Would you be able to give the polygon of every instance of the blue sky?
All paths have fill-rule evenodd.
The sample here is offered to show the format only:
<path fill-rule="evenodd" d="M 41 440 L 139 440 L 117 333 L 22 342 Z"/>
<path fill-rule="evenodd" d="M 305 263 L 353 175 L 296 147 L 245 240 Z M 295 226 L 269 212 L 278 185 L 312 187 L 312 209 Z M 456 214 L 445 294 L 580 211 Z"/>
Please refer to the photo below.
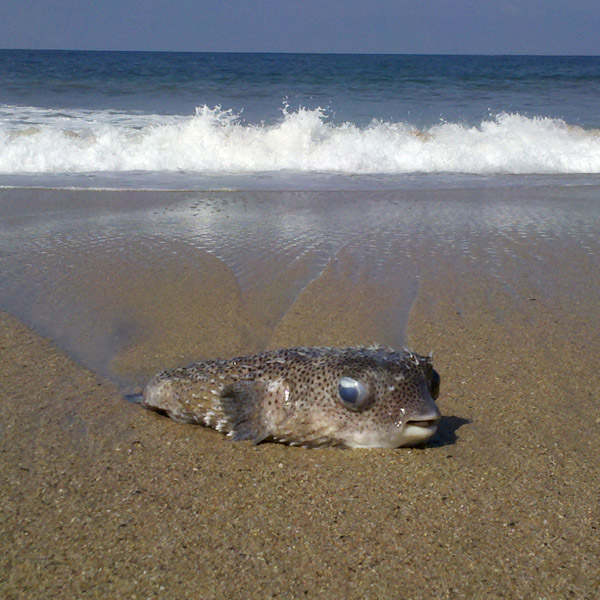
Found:
<path fill-rule="evenodd" d="M 497 54 L 600 54 L 600 0 L 395 0 L 136 0 L 0 0 L 0 48 L 27 48 L 121 50 L 314 52 Z"/>

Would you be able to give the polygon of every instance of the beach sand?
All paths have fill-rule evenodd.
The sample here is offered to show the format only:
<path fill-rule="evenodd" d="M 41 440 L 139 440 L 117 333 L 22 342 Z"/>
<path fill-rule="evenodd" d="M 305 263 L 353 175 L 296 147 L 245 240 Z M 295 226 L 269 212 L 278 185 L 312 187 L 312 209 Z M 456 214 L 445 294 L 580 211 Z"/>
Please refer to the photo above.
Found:
<path fill-rule="evenodd" d="M 225 326 L 210 331 L 219 341 L 201 348 L 200 356 L 269 346 L 369 341 L 370 336 L 384 337 L 391 309 L 407 306 L 405 343 L 418 352 L 434 351 L 434 364 L 443 377 L 439 405 L 444 417 L 437 436 L 424 448 L 389 450 L 302 449 L 273 444 L 234 443 L 210 429 L 178 424 L 122 399 L 122 388 L 70 359 L 62 350 L 6 313 L 0 313 L 0 598 L 484 598 L 595 599 L 600 594 L 600 507 L 598 341 L 600 326 L 598 209 L 566 230 L 529 224 L 480 230 L 465 220 L 458 236 L 469 244 L 466 252 L 449 233 L 433 226 L 402 242 L 409 256 L 408 292 L 398 300 L 384 264 L 382 277 L 370 278 L 368 259 L 356 266 L 357 255 L 344 249 L 313 279 L 314 258 L 278 267 L 282 278 L 307 281 L 288 309 L 275 284 L 259 291 L 240 285 L 214 256 L 198 251 L 204 274 L 215 284 L 205 303 Z M 152 354 L 148 349 L 159 342 L 156 333 L 112 356 L 121 372 L 138 382 L 161 361 L 178 359 L 169 349 L 182 343 L 187 358 L 193 333 L 174 317 L 167 323 L 173 339 Z M 259 335 L 245 338 L 238 326 L 253 307 Z M 274 259 L 256 257 L 266 270 L 276 269 Z M 168 309 L 169 297 L 161 296 L 157 314 Z M 151 357 L 138 371 L 131 367 L 142 357 Z M 124 275 L 113 260 L 115 279 Z M 100 282 L 105 271 L 93 267 Z"/>

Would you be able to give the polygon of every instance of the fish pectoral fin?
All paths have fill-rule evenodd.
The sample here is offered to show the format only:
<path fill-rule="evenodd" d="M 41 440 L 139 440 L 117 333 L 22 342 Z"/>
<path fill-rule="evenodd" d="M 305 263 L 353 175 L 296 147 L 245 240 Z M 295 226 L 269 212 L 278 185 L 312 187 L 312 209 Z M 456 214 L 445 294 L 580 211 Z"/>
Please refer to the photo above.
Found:
<path fill-rule="evenodd" d="M 229 435 L 234 441 L 252 440 L 256 445 L 272 434 L 266 415 L 263 409 L 263 399 L 267 389 L 267 384 L 255 381 L 239 381 L 226 386 L 221 394 L 222 404 L 225 415 L 230 424 L 232 429 Z"/>

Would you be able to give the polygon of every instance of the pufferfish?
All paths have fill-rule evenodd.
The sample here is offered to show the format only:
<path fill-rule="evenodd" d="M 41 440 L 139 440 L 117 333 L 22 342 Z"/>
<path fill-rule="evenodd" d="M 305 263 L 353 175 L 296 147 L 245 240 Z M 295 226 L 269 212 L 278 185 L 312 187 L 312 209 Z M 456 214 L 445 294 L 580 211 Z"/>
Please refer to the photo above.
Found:
<path fill-rule="evenodd" d="M 394 448 L 425 443 L 436 431 L 441 415 L 435 403 L 439 393 L 440 377 L 433 368 L 431 358 L 405 350 L 399 351 L 378 346 L 371 347 L 315 348 L 298 347 L 265 352 L 252 356 L 202 361 L 189 366 L 161 372 L 148 383 L 143 393 L 142 405 L 166 414 L 177 421 L 204 425 L 225 433 L 234 440 L 250 440 L 256 444 L 267 440 L 308 447 Z"/>

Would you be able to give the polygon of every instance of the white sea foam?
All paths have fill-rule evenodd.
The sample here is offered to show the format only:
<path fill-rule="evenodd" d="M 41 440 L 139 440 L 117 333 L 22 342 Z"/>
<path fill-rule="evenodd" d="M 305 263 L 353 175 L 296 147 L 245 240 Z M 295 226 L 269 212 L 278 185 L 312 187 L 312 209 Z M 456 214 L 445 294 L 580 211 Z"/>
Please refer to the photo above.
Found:
<path fill-rule="evenodd" d="M 200 107 L 192 117 L 132 114 L 110 111 L 66 112 L 3 106 L 0 111 L 0 174 L 148 171 L 181 171 L 203 173 L 243 173 L 285 171 L 312 173 L 372 174 L 395 173 L 545 174 L 600 173 L 600 132 L 570 125 L 559 119 L 528 117 L 517 114 L 500 114 L 482 122 L 477 127 L 454 123 L 441 123 L 426 129 L 418 129 L 406 123 L 374 121 L 364 128 L 351 123 L 336 124 L 330 121 L 322 110 L 283 111 L 282 117 L 276 124 L 246 124 L 238 114 L 219 108 Z"/>

